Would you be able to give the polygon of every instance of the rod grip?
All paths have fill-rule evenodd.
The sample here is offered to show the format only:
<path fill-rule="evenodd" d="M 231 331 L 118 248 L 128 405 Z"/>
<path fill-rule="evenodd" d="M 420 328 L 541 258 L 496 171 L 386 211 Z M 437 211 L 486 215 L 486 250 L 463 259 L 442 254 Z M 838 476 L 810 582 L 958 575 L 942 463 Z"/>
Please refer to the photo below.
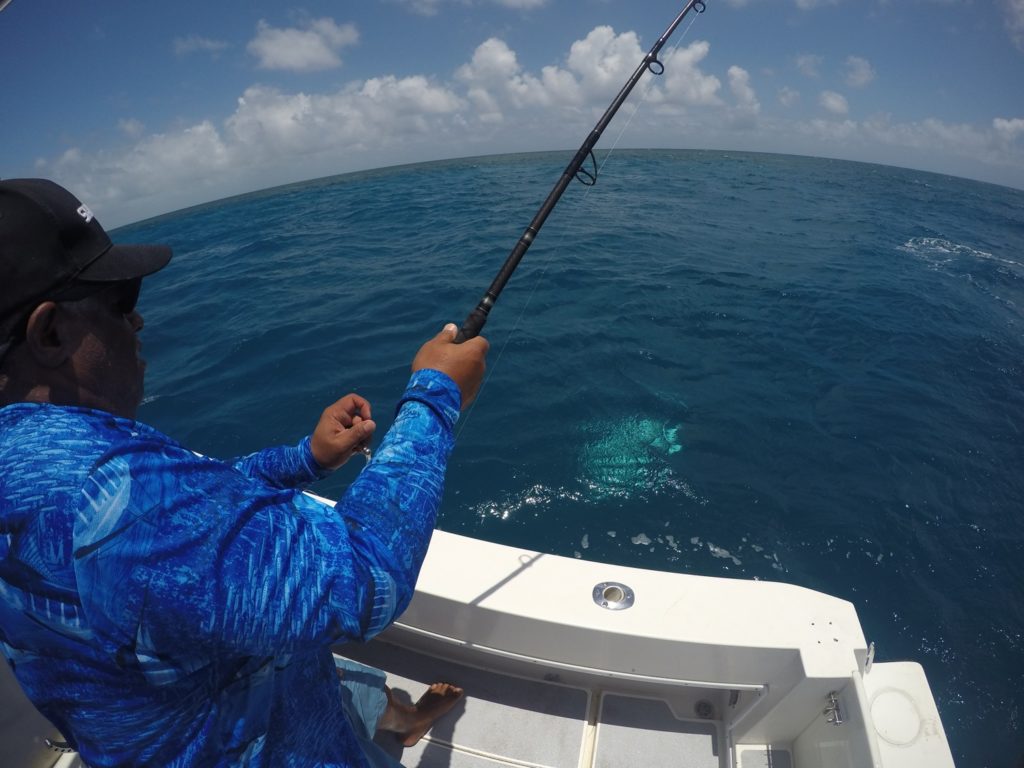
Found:
<path fill-rule="evenodd" d="M 487 320 L 488 313 L 478 305 L 467 317 L 457 334 L 454 343 L 460 344 L 479 335 Z"/>

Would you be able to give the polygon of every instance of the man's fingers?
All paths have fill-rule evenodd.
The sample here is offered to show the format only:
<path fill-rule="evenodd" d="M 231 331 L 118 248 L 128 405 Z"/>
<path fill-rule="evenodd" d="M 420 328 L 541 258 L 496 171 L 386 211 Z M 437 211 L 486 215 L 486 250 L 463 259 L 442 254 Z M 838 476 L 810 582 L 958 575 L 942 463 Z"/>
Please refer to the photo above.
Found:
<path fill-rule="evenodd" d="M 376 424 L 371 420 L 362 420 L 355 423 L 344 433 L 345 437 L 351 436 L 351 448 L 353 449 L 369 441 L 375 430 Z"/>
<path fill-rule="evenodd" d="M 335 402 L 325 410 L 324 414 L 345 427 L 349 427 L 358 419 L 366 420 L 372 418 L 372 410 L 368 401 L 356 394 L 349 394 Z"/>
<path fill-rule="evenodd" d="M 350 393 L 339 400 L 335 403 L 335 407 L 339 408 L 349 415 L 358 415 L 365 419 L 370 418 L 372 414 L 370 403 L 364 398 L 354 393 Z"/>
<path fill-rule="evenodd" d="M 489 342 L 484 336 L 477 336 L 462 343 L 465 345 L 470 345 L 473 347 L 481 347 L 481 354 L 486 354 L 489 349 Z"/>
<path fill-rule="evenodd" d="M 338 449 L 343 450 L 351 450 L 368 441 L 372 437 L 376 426 L 374 421 L 367 419 L 360 419 L 341 429 L 336 431 L 334 435 L 333 440 Z"/>
<path fill-rule="evenodd" d="M 345 462 L 360 447 L 370 443 L 376 427 L 371 417 L 372 411 L 368 401 L 355 393 L 350 393 L 329 406 L 324 410 L 312 436 L 311 447 L 314 459 L 324 468 L 335 469 Z"/>

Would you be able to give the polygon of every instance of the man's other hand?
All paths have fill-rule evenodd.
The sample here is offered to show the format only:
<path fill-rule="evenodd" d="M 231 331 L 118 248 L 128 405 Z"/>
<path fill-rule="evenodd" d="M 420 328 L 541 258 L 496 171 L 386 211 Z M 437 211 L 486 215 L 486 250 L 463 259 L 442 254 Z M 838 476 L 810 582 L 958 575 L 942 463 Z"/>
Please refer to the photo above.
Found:
<path fill-rule="evenodd" d="M 341 466 L 361 447 L 369 444 L 376 426 L 371 419 L 371 408 L 368 401 L 356 394 L 348 394 L 324 410 L 311 438 L 311 448 L 314 458 L 321 467 L 332 470 Z"/>
<path fill-rule="evenodd" d="M 485 338 L 478 336 L 459 344 L 454 343 L 458 330 L 456 325 L 448 323 L 439 334 L 425 343 L 419 350 L 412 363 L 412 370 L 431 369 L 441 371 L 454 380 L 461 392 L 461 409 L 465 410 L 475 397 L 479 389 L 485 369 L 485 359 L 489 346 Z"/>

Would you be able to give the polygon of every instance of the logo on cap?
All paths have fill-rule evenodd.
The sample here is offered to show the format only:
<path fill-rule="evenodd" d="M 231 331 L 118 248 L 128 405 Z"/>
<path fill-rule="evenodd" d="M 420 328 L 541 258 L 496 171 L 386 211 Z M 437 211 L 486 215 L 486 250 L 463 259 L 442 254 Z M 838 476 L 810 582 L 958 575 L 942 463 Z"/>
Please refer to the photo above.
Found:
<path fill-rule="evenodd" d="M 78 215 L 80 215 L 86 223 L 90 223 L 93 219 L 94 215 L 87 205 L 82 204 L 77 210 Z"/>

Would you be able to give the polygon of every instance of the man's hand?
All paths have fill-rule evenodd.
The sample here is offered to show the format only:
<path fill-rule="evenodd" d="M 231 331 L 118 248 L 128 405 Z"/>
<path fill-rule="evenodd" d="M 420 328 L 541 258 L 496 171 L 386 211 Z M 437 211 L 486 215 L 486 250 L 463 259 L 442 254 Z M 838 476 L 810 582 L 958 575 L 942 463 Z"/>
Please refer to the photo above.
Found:
<path fill-rule="evenodd" d="M 315 461 L 324 468 L 333 470 L 344 464 L 355 452 L 359 447 L 368 445 L 376 427 L 375 423 L 371 419 L 371 408 L 368 401 L 356 394 L 348 394 L 324 410 L 311 438 L 311 448 Z"/>
<path fill-rule="evenodd" d="M 454 380 L 461 392 L 461 407 L 464 411 L 475 397 L 479 389 L 485 369 L 485 359 L 489 346 L 485 338 L 478 336 L 459 344 L 454 343 L 458 330 L 456 325 L 448 323 L 440 333 L 422 346 L 413 360 L 412 370 L 431 369 L 441 371 Z"/>

